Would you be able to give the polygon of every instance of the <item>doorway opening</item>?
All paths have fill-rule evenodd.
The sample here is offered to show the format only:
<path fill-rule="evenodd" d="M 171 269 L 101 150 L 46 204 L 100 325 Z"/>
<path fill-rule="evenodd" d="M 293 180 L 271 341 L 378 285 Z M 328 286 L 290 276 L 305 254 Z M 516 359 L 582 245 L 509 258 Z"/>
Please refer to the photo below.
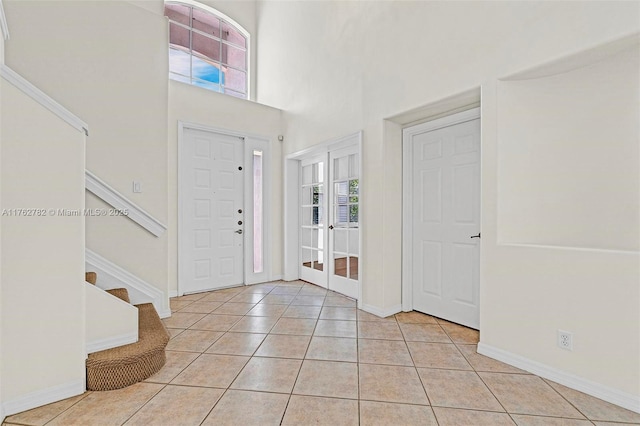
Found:
<path fill-rule="evenodd" d="M 240 285 L 269 281 L 271 273 L 270 268 L 269 238 L 268 225 L 269 221 L 270 183 L 269 139 L 242 133 L 182 122 L 179 124 L 178 139 L 178 295 L 207 291 Z"/>
<path fill-rule="evenodd" d="M 403 309 L 419 311 L 479 330 L 479 270 L 480 248 L 480 108 L 475 108 L 405 128 L 403 132 Z"/>
<path fill-rule="evenodd" d="M 338 140 L 334 140 L 288 156 L 285 165 L 285 280 L 301 279 L 359 300 L 361 291 L 360 254 L 361 239 L 360 224 L 361 186 L 360 173 L 361 167 L 360 163 L 361 133 L 357 133 Z"/>

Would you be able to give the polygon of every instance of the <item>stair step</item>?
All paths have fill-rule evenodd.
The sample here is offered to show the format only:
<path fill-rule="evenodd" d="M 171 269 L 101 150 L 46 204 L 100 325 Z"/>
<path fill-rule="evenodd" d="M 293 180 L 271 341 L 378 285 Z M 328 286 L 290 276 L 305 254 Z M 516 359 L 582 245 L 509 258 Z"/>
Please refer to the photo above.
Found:
<path fill-rule="evenodd" d="M 94 285 L 96 284 L 97 278 L 97 273 L 95 272 L 86 272 L 85 275 L 85 280 L 90 283 Z"/>
<path fill-rule="evenodd" d="M 128 292 L 126 288 L 116 288 L 112 289 L 106 290 L 105 291 L 114 296 L 128 303 L 130 303 Z"/>
<path fill-rule="evenodd" d="M 139 340 L 135 343 L 90 354 L 86 362 L 87 372 L 87 389 L 95 391 L 113 390 L 125 387 L 144 380 L 159 371 L 166 362 L 165 348 L 169 340 L 169 334 L 151 303 L 136 305 L 139 311 Z"/>

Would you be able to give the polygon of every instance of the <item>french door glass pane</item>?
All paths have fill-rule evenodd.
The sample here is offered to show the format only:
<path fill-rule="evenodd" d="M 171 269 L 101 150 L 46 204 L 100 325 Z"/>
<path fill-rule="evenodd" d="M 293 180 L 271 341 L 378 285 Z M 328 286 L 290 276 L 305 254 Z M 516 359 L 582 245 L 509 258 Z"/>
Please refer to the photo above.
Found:
<path fill-rule="evenodd" d="M 301 206 L 301 213 L 302 217 L 300 242 L 303 248 L 303 257 L 302 261 L 303 267 L 307 267 L 320 271 L 324 270 L 324 240 L 325 236 L 324 223 L 324 186 L 323 182 L 324 176 L 324 166 L 323 162 L 316 162 L 302 167 Z M 310 252 L 305 254 L 305 250 L 311 250 Z"/>
<path fill-rule="evenodd" d="M 356 280 L 358 279 L 358 267 L 359 269 L 358 261 L 358 257 L 349 257 L 349 278 Z"/>
<path fill-rule="evenodd" d="M 309 184 L 312 183 L 313 170 L 313 166 L 311 165 L 307 165 L 302 168 L 302 181 L 303 185 Z"/>
<path fill-rule="evenodd" d="M 347 278 L 348 276 L 348 258 L 346 255 L 338 253 L 334 253 L 334 275 L 341 276 Z"/>
<path fill-rule="evenodd" d="M 348 233 L 349 231 L 345 229 L 334 228 L 334 251 L 342 253 L 348 253 L 348 242 L 349 244 Z"/>
<path fill-rule="evenodd" d="M 312 233 L 313 229 L 309 228 L 302 228 L 301 233 L 301 245 L 304 247 L 313 247 L 312 244 Z"/>
<path fill-rule="evenodd" d="M 356 227 L 356 229 L 351 228 L 348 232 L 349 232 L 349 248 L 348 253 L 352 255 L 356 255 L 356 257 L 359 253 L 359 231 Z"/>

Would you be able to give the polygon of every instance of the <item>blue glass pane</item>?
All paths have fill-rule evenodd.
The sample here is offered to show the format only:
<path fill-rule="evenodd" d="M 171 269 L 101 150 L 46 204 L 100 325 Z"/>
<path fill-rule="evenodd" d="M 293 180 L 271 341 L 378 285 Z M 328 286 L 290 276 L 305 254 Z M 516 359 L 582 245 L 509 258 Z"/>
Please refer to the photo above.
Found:
<path fill-rule="evenodd" d="M 199 79 L 218 84 L 224 84 L 224 73 L 221 73 L 219 68 L 205 61 L 194 56 L 193 59 L 193 66 L 192 70 L 193 72 L 192 76 Z"/>

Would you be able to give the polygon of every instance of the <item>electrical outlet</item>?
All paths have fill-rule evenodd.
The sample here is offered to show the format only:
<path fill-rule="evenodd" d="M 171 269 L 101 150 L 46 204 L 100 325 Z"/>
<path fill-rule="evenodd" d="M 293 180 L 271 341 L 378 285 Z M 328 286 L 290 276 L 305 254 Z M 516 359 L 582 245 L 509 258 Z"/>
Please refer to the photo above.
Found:
<path fill-rule="evenodd" d="M 567 331 L 557 329 L 557 343 L 558 347 L 571 351 L 573 350 L 573 339 L 572 333 Z"/>

